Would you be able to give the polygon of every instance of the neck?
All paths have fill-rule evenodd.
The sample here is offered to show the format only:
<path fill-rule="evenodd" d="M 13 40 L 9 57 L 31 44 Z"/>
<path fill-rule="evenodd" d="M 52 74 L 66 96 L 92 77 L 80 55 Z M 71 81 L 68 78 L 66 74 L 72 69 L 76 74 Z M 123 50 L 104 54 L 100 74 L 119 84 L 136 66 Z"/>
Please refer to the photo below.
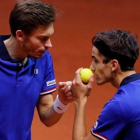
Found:
<path fill-rule="evenodd" d="M 129 71 L 123 72 L 122 71 L 118 73 L 118 74 L 113 76 L 114 79 L 112 83 L 111 81 L 111 83 L 114 87 L 119 88 L 121 83 L 123 79 L 131 75 L 137 73 L 133 70 Z"/>
<path fill-rule="evenodd" d="M 16 38 L 11 35 L 12 36 L 8 39 L 4 41 L 4 43 L 9 54 L 12 59 L 17 59 L 15 60 L 23 61 L 27 56 L 27 54 L 26 54 L 22 51 L 21 46 L 17 40 Z"/>

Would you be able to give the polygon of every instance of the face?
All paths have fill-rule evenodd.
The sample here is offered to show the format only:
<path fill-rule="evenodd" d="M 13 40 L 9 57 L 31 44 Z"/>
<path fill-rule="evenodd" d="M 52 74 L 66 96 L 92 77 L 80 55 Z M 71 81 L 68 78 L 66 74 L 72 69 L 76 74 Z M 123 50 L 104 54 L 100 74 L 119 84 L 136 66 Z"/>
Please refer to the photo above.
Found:
<path fill-rule="evenodd" d="M 34 58 L 38 58 L 42 57 L 42 56 L 48 48 L 52 47 L 52 45 L 50 39 L 51 36 L 54 32 L 53 24 L 50 24 L 50 25 L 46 27 L 42 26 L 40 26 L 35 30 L 32 32 L 30 36 L 27 36 L 25 35 L 22 46 L 22 48 L 24 52 L 25 53 L 29 56 L 36 57 Z"/>
<path fill-rule="evenodd" d="M 93 47 L 92 52 L 92 56 L 93 62 L 91 64 L 90 68 L 94 73 L 95 76 L 97 80 L 97 84 L 100 85 L 104 84 L 105 83 L 110 82 L 110 81 L 112 77 L 111 66 L 111 62 L 109 62 L 106 64 L 103 63 L 103 61 L 105 57 L 101 54 L 100 53 L 96 47 Z"/>

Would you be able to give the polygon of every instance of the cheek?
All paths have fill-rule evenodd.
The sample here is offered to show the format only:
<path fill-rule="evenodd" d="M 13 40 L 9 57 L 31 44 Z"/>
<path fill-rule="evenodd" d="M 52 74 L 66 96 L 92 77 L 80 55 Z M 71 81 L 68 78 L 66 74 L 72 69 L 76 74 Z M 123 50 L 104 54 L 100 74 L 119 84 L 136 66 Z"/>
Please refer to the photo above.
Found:
<path fill-rule="evenodd" d="M 97 68 L 95 73 L 97 74 L 98 78 L 102 79 L 106 79 L 106 78 L 109 73 L 107 70 L 108 69 L 102 68 Z"/>
<path fill-rule="evenodd" d="M 36 47 L 40 45 L 38 45 L 39 43 L 39 42 L 35 40 L 32 40 L 29 42 L 31 47 L 38 48 Z"/>
<path fill-rule="evenodd" d="M 32 41 L 28 42 L 28 49 L 33 51 L 37 51 L 40 47 L 41 45 L 40 46 L 39 42 L 35 41 Z"/>
<path fill-rule="evenodd" d="M 111 77 L 110 72 L 108 69 L 104 68 L 102 69 L 98 69 L 97 71 L 97 75 L 101 82 L 102 81 L 104 83 L 109 81 L 110 77 Z"/>
<path fill-rule="evenodd" d="M 29 42 L 25 43 L 23 46 L 23 50 L 28 53 L 29 52 L 35 52 L 36 49 L 34 45 Z"/>
<path fill-rule="evenodd" d="M 104 69 L 100 68 L 96 68 L 96 73 L 100 75 L 103 75 L 104 73 Z"/>
<path fill-rule="evenodd" d="M 35 45 L 40 43 L 39 39 L 36 38 L 36 37 L 32 37 L 28 39 L 28 43 L 31 45 Z"/>

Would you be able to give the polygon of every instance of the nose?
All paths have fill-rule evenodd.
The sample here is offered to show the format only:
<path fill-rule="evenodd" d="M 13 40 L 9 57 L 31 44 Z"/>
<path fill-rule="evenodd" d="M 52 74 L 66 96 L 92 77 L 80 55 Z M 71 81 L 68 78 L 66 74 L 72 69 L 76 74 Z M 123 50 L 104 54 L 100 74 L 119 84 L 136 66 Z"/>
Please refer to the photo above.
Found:
<path fill-rule="evenodd" d="M 90 66 L 90 68 L 93 72 L 94 73 L 95 72 L 95 68 L 93 62 L 92 62 Z"/>
<path fill-rule="evenodd" d="M 49 48 L 52 47 L 52 44 L 50 39 L 49 39 L 45 42 L 44 46 L 45 48 Z"/>

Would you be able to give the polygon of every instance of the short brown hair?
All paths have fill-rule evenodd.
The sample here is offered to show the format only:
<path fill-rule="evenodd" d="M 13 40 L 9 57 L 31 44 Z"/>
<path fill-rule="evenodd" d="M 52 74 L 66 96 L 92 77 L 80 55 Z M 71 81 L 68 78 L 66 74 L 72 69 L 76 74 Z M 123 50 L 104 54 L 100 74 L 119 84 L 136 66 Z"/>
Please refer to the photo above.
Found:
<path fill-rule="evenodd" d="M 45 3 L 41 2 L 37 0 L 20 0 L 14 7 L 12 11 L 11 12 L 9 21 L 12 35 L 15 36 L 17 30 L 21 30 L 27 35 L 28 35 L 36 28 L 40 25 L 47 26 L 55 21 L 55 11 L 52 5 L 48 5 Z"/>
<path fill-rule="evenodd" d="M 106 57 L 106 58 L 104 61 L 104 63 L 108 63 L 109 61 L 113 59 L 117 59 L 119 63 L 122 70 L 123 71 L 134 70 L 134 66 L 135 62 L 139 57 L 139 45 L 137 41 L 137 36 L 131 33 L 129 32 L 131 31 L 125 31 L 117 29 L 113 29 L 115 30 L 109 30 L 101 32 L 95 35 L 92 40 L 93 45 L 98 49 L 100 53 Z"/>

